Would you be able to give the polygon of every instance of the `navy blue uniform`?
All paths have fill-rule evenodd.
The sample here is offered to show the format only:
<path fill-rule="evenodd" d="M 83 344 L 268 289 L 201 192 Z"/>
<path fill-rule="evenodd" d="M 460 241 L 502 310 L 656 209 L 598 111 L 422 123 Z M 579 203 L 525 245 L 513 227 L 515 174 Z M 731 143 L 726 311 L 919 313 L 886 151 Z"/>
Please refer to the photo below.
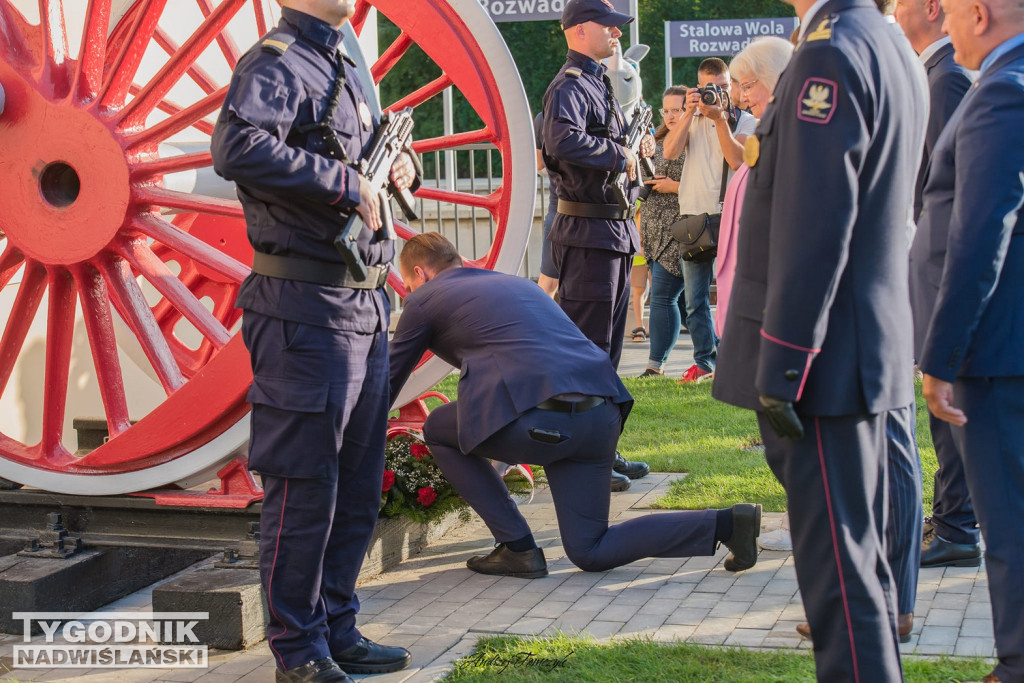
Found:
<path fill-rule="evenodd" d="M 426 349 L 460 370 L 458 400 L 435 409 L 424 424 L 424 438 L 448 480 L 482 518 L 497 541 L 504 543 L 526 537 L 532 532 L 488 458 L 505 462 L 543 465 L 549 482 L 563 544 L 569 560 L 586 571 L 602 571 L 646 557 L 679 557 L 714 554 L 716 510 L 672 512 L 646 516 L 608 527 L 609 482 L 616 443 L 633 402 L 604 352 L 588 341 L 551 299 L 527 279 L 487 271 L 458 267 L 442 271 L 408 297 L 392 343 L 391 388 L 398 391 Z M 537 407 L 549 399 L 561 397 L 574 401 L 587 397 L 605 397 L 598 405 L 577 412 L 558 412 Z M 557 432 L 561 437 L 554 444 L 530 432 L 535 429 Z"/>
<path fill-rule="evenodd" d="M 932 242 L 929 256 L 940 264 L 937 297 L 919 363 L 923 373 L 954 384 L 954 402 L 968 417 L 965 426 L 951 428 L 963 458 L 964 472 L 984 541 L 998 663 L 993 673 L 1004 683 L 1024 682 L 1024 587 L 1019 580 L 1024 564 L 1024 449 L 1024 285 L 1024 222 L 1020 213 L 1024 198 L 1024 127 L 1024 35 L 1019 34 L 990 53 L 981 66 L 981 74 L 945 128 L 934 148 L 926 182 L 920 231 L 947 236 L 940 242 Z"/>
<path fill-rule="evenodd" d="M 939 466 L 934 478 L 932 524 L 941 539 L 958 544 L 977 544 L 979 540 L 976 518 L 964 477 L 962 460 L 951 433 L 951 425 L 929 414 L 929 424 Z M 927 176 L 927 167 L 940 134 L 970 87 L 971 81 L 965 69 L 954 61 L 954 50 L 947 37 L 944 44 L 926 61 L 930 96 L 929 120 L 925 140 L 924 154 L 915 195 L 915 220 L 920 220 L 924 182 Z M 921 225 L 915 234 L 910 253 L 910 289 L 915 331 L 915 355 L 919 358 L 934 305 L 941 273 L 948 220 L 938 221 L 933 218 Z"/>
<path fill-rule="evenodd" d="M 268 641 L 280 669 L 290 669 L 348 648 L 361 638 L 354 621 L 359 604 L 353 588 L 376 521 L 380 494 L 389 393 L 387 383 L 387 338 L 389 303 L 383 289 L 352 289 L 253 274 L 243 282 L 236 305 L 244 309 L 242 335 L 251 356 L 254 379 L 248 398 L 252 405 L 249 467 L 261 474 L 265 493 L 261 518 L 261 575 L 269 606 Z M 344 263 L 332 243 L 347 215 L 359 202 L 357 172 L 329 155 L 319 132 L 300 132 L 302 126 L 321 120 L 338 70 L 344 68 L 345 86 L 331 126 L 350 159 L 359 159 L 375 128 L 357 71 L 339 52 L 343 34 L 309 15 L 285 7 L 280 24 L 239 60 L 211 141 L 214 166 L 219 174 L 235 182 L 244 208 L 249 239 L 257 252 L 336 264 Z M 364 228 L 358 248 L 368 266 L 387 264 L 394 256 L 393 244 Z"/>
<path fill-rule="evenodd" d="M 814 640 L 817 675 L 823 681 L 888 681 L 901 679 L 893 582 L 884 540 L 887 502 L 885 421 L 890 412 L 913 404 L 912 353 L 907 265 L 907 220 L 924 137 L 927 93 L 923 70 L 870 0 L 831 0 L 803 18 L 804 35 L 774 92 L 774 99 L 747 145 L 751 167 L 737 246 L 737 267 L 713 391 L 716 399 L 760 411 L 759 394 L 793 402 L 806 434 L 800 440 L 779 439 L 762 412 L 758 415 L 768 463 L 787 492 L 798 582 Z"/>
<path fill-rule="evenodd" d="M 543 160 L 555 184 L 559 199 L 588 204 L 614 205 L 616 201 L 609 181 L 614 174 L 625 170 L 624 132 L 628 125 L 617 102 L 613 99 L 605 67 L 592 59 L 569 49 L 567 61 L 548 87 L 543 99 Z M 621 355 L 629 301 L 630 255 L 640 250 L 639 237 L 633 219 L 584 218 L 559 212 L 554 221 L 550 235 L 555 266 L 559 274 L 559 301 L 562 308 L 590 340 L 607 352 L 616 368 Z M 629 194 L 631 205 L 639 194 L 639 188 L 633 188 Z"/>

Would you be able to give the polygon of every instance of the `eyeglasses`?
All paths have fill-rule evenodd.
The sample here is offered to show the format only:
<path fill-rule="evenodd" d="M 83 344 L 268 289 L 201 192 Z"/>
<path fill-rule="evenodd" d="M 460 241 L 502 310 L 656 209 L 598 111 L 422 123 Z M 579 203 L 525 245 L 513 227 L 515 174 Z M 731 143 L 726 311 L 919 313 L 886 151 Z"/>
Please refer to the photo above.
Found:
<path fill-rule="evenodd" d="M 748 94 L 759 81 L 755 79 L 739 85 L 740 89 L 743 94 Z"/>
<path fill-rule="evenodd" d="M 670 115 L 677 116 L 683 112 L 683 108 L 677 108 L 665 109 L 663 108 L 658 110 L 662 117 L 665 117 Z"/>

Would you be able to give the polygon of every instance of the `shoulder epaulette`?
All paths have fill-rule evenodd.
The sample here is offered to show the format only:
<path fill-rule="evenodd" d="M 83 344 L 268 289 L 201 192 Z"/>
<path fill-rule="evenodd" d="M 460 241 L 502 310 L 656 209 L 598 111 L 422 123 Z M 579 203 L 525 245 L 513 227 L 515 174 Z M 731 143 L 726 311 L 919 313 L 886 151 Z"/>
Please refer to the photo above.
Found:
<path fill-rule="evenodd" d="M 579 78 L 582 72 L 581 69 L 574 67 L 565 70 L 565 75 L 574 78 Z"/>
<path fill-rule="evenodd" d="M 832 36 L 832 26 L 835 20 L 834 15 L 829 15 L 822 20 L 816 27 L 816 28 L 807 34 L 804 42 L 808 42 L 824 40 L 830 40 Z"/>
<path fill-rule="evenodd" d="M 267 36 L 261 43 L 261 47 L 263 51 L 273 53 L 279 55 L 283 55 L 296 40 L 295 36 L 285 33 L 277 33 Z"/>

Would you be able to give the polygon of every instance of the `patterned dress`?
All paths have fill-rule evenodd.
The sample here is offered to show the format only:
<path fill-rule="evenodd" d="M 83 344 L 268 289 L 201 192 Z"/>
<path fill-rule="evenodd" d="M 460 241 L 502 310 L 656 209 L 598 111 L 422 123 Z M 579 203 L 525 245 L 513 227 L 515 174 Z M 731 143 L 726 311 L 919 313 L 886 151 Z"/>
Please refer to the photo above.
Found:
<path fill-rule="evenodd" d="M 641 205 L 639 223 L 644 254 L 648 262 L 656 261 L 675 277 L 682 277 L 678 244 L 669 231 L 669 226 L 679 218 L 679 203 L 677 195 L 652 191 L 647 199 Z M 666 176 L 678 182 L 681 174 L 685 153 L 675 160 L 666 160 L 663 153 L 663 140 L 658 140 L 653 158 L 656 174 Z"/>

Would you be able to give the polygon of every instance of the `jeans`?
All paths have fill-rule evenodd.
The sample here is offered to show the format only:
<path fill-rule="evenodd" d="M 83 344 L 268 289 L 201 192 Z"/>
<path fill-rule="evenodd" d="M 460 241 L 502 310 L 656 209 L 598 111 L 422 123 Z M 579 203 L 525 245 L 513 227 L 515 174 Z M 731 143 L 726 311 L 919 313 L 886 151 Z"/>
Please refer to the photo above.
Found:
<path fill-rule="evenodd" d="M 676 277 L 656 261 L 650 261 L 652 280 L 650 307 L 650 348 L 648 366 L 659 371 L 668 358 L 670 352 L 677 342 L 685 310 L 685 303 L 683 299 L 684 282 L 683 278 Z"/>
<path fill-rule="evenodd" d="M 710 307 L 710 287 L 714 272 L 714 260 L 701 263 L 681 260 L 681 264 L 685 286 L 686 324 L 693 343 L 695 364 L 702 369 L 713 373 L 715 368 L 718 339 L 715 333 Z"/>

